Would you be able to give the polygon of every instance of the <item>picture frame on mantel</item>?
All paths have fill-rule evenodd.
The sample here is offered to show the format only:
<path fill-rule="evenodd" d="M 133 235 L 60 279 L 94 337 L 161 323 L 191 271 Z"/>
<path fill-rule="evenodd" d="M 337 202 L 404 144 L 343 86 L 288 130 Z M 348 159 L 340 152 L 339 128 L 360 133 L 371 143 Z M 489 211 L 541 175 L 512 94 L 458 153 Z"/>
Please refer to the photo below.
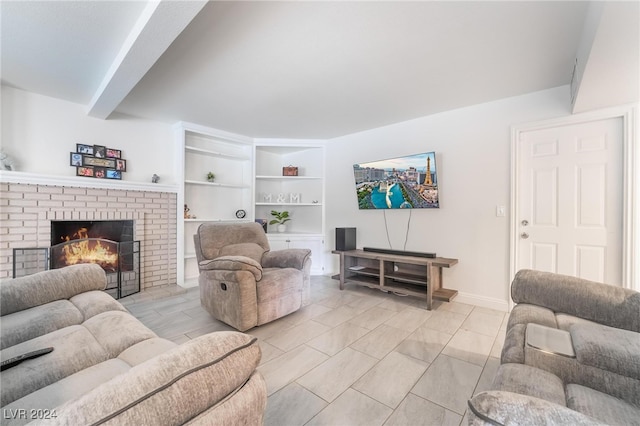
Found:
<path fill-rule="evenodd" d="M 122 173 L 126 172 L 127 168 L 127 164 L 126 160 L 122 158 L 122 150 L 111 148 L 101 145 L 76 144 L 76 152 L 70 152 L 70 166 L 76 167 L 76 176 L 89 177 L 101 179 L 107 179 L 122 180 Z"/>

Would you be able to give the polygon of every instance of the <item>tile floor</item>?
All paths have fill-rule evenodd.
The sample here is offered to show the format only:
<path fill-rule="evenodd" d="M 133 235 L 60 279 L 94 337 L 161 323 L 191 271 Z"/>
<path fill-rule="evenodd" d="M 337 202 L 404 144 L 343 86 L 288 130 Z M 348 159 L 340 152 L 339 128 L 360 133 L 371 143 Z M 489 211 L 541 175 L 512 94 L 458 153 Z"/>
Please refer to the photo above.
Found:
<path fill-rule="evenodd" d="M 263 354 L 259 370 L 265 378 L 269 393 L 264 425 L 466 425 L 467 399 L 490 385 L 498 366 L 506 328 L 507 313 L 454 302 L 435 302 L 433 311 L 426 311 L 424 300 L 400 296 L 350 284 L 343 292 L 338 289 L 338 282 L 328 277 L 316 276 L 312 278 L 312 304 L 286 317 L 246 332 L 259 338 Z M 123 304 L 138 318 L 160 336 L 180 343 L 209 332 L 232 329 L 213 318 L 200 306 L 198 288 L 184 290 L 176 287 L 155 289 L 122 299 Z"/>

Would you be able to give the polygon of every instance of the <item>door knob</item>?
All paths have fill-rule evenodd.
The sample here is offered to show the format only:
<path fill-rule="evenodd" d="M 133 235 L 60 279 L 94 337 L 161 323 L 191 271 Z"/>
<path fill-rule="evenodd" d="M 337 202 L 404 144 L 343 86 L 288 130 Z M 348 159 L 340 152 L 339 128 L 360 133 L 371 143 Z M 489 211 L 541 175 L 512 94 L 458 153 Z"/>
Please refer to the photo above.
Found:
<path fill-rule="evenodd" d="M 526 226 L 530 223 L 526 220 L 522 220 L 521 223 L 522 226 Z"/>
<path fill-rule="evenodd" d="M 529 234 L 525 232 L 522 232 L 520 235 L 522 239 L 526 239 L 529 238 Z"/>

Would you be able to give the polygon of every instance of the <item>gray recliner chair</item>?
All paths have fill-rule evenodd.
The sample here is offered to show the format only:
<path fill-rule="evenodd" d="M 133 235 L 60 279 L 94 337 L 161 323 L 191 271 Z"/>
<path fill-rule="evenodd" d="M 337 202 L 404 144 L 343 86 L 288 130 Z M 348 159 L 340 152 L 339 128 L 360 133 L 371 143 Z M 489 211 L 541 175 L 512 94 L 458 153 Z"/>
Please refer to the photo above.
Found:
<path fill-rule="evenodd" d="M 264 324 L 289 314 L 310 303 L 310 281 L 311 251 L 307 249 L 290 249 L 271 251 L 267 237 L 261 225 L 257 223 L 202 223 L 194 236 L 195 250 L 200 272 L 199 281 L 201 304 L 213 317 L 241 331 Z"/>

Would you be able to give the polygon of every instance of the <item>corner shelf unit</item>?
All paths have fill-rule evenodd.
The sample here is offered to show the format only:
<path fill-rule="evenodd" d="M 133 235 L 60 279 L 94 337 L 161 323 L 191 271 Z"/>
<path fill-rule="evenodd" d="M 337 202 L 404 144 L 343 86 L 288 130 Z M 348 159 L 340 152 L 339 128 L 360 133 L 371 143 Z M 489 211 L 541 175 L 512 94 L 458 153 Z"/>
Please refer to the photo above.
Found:
<path fill-rule="evenodd" d="M 176 175 L 181 183 L 177 199 L 177 259 L 177 280 L 179 285 L 187 287 L 197 285 L 197 279 L 199 274 L 194 249 L 193 236 L 202 222 L 233 222 L 253 220 L 253 139 L 189 123 L 182 122 L 175 125 L 177 170 Z M 235 212 L 240 209 L 246 210 L 247 214 L 244 219 L 236 219 Z M 216 176 L 213 182 L 206 181 L 207 172 L 213 172 Z M 189 214 L 196 217 L 186 219 L 184 209 L 185 204 L 189 209 Z"/>
<path fill-rule="evenodd" d="M 272 250 L 288 248 L 310 248 L 312 252 L 312 274 L 317 275 L 324 272 L 325 198 L 325 161 L 325 149 L 323 141 L 295 140 L 256 140 L 254 149 L 255 167 L 254 208 L 256 219 L 272 220 L 270 212 L 274 210 L 280 211 L 285 210 L 290 213 L 291 221 L 287 222 L 287 232 L 278 233 L 275 225 L 269 225 L 267 234 Z M 283 168 L 289 166 L 298 167 L 298 176 L 283 176 Z"/>

